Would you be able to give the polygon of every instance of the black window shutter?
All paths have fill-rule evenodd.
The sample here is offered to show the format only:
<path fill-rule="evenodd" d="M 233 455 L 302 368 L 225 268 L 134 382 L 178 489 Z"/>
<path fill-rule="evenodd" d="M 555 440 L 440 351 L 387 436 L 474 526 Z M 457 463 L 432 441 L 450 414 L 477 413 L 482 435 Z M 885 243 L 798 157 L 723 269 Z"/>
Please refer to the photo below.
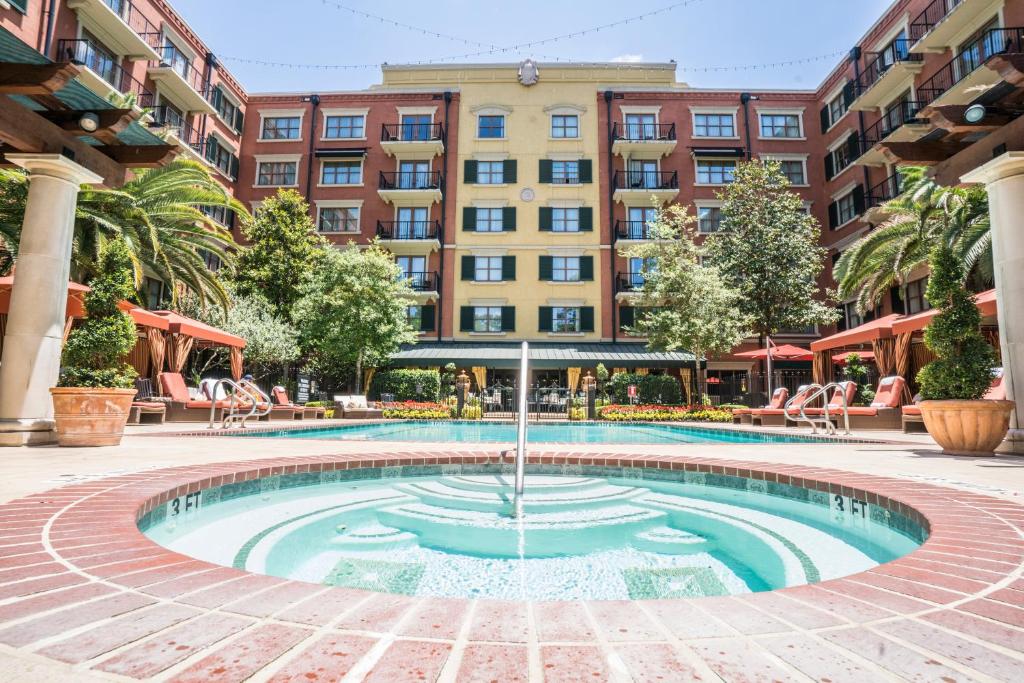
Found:
<path fill-rule="evenodd" d="M 838 206 L 836 202 L 833 202 L 829 204 L 828 210 L 829 224 L 830 229 L 834 229 L 838 226 L 839 222 L 838 217 Z"/>
<path fill-rule="evenodd" d="M 238 180 L 239 174 L 239 157 L 232 155 L 230 165 L 230 169 L 229 174 L 233 180 Z"/>
<path fill-rule="evenodd" d="M 619 309 L 619 316 L 620 328 L 632 327 L 635 323 L 635 309 L 631 306 L 621 306 Z"/>
<path fill-rule="evenodd" d="M 552 256 L 539 256 L 539 281 L 551 281 L 553 277 Z"/>
<path fill-rule="evenodd" d="M 466 160 L 464 163 L 464 182 L 468 184 L 473 184 L 477 182 L 477 166 L 478 164 L 476 160 Z"/>
<path fill-rule="evenodd" d="M 593 211 L 592 207 L 581 207 L 579 210 L 579 227 L 580 231 L 593 231 Z"/>
<path fill-rule="evenodd" d="M 503 231 L 516 231 L 516 207 L 503 207 L 502 212 L 502 225 Z"/>
<path fill-rule="evenodd" d="M 552 331 L 552 307 L 542 306 L 539 307 L 538 320 L 538 330 L 541 332 L 548 332 Z"/>
<path fill-rule="evenodd" d="M 855 212 L 858 216 L 864 212 L 866 208 L 864 186 L 860 185 L 854 188 L 853 193 L 854 206 Z"/>
<path fill-rule="evenodd" d="M 460 331 L 466 332 L 469 331 L 473 331 L 474 315 L 474 310 L 472 306 L 462 306 L 460 310 Z"/>
<path fill-rule="evenodd" d="M 861 155 L 861 146 L 859 137 L 857 133 L 852 133 L 847 140 L 848 156 L 851 163 Z M 838 171 L 843 169 L 835 169 Z"/>
<path fill-rule="evenodd" d="M 234 128 L 236 132 L 241 133 L 244 127 L 244 114 L 241 109 L 237 109 L 235 113 Z"/>
<path fill-rule="evenodd" d="M 218 145 L 216 137 L 212 133 L 207 137 L 205 158 L 209 161 L 213 162 L 216 158 L 216 152 Z"/>
<path fill-rule="evenodd" d="M 592 162 L 588 159 L 583 159 L 578 162 L 579 170 L 579 179 L 581 183 L 592 183 Z"/>
<path fill-rule="evenodd" d="M 834 158 L 832 153 L 827 153 L 824 159 L 825 173 L 826 180 L 831 180 L 835 175 Z"/>
<path fill-rule="evenodd" d="M 501 330 L 507 332 L 511 332 L 515 331 L 515 306 L 503 306 L 501 313 L 502 316 L 501 321 Z"/>
<path fill-rule="evenodd" d="M 515 159 L 503 160 L 503 179 L 506 184 L 515 184 L 517 181 L 517 163 Z"/>
<path fill-rule="evenodd" d="M 516 256 L 502 256 L 502 280 L 508 282 L 516 280 Z"/>
<path fill-rule="evenodd" d="M 434 332 L 435 330 L 436 306 L 431 304 L 421 306 L 421 323 L 420 332 Z"/>
<path fill-rule="evenodd" d="M 845 106 L 848 107 L 852 103 L 855 98 L 855 86 L 854 82 L 850 81 L 844 86 L 843 91 L 843 98 Z"/>
<path fill-rule="evenodd" d="M 539 231 L 551 231 L 552 229 L 553 218 L 552 207 L 539 207 Z"/>
<path fill-rule="evenodd" d="M 820 110 L 821 133 L 826 133 L 831 124 L 830 117 L 829 106 L 827 105 Z"/>
<path fill-rule="evenodd" d="M 590 306 L 580 307 L 580 328 L 582 332 L 593 332 L 595 324 L 594 317 L 594 307 Z"/>
<path fill-rule="evenodd" d="M 475 207 L 463 207 L 463 231 L 476 231 L 476 211 Z"/>
<path fill-rule="evenodd" d="M 580 258 L 580 279 L 584 281 L 591 281 L 594 279 L 593 256 L 584 256 Z"/>
<path fill-rule="evenodd" d="M 539 162 L 539 183 L 552 183 L 552 160 L 542 159 Z"/>
<path fill-rule="evenodd" d="M 475 257 L 471 255 L 463 255 L 461 259 L 462 263 L 462 270 L 461 279 L 465 281 L 471 281 L 475 279 Z"/>

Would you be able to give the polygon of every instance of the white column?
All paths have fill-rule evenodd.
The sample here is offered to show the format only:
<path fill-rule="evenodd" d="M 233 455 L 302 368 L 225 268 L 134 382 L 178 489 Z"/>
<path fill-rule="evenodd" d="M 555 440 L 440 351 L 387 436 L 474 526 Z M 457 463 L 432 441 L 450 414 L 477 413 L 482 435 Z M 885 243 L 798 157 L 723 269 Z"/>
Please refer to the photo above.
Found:
<path fill-rule="evenodd" d="M 67 158 L 57 154 L 6 154 L 6 160 L 28 170 L 30 182 L 23 226 L 19 245 L 2 358 L 0 358 L 0 445 L 12 446 L 53 442 L 54 438 L 53 410 L 49 391 L 58 381 L 63 337 L 75 213 L 80 185 L 101 183 L 102 178 Z"/>
<path fill-rule="evenodd" d="M 1005 153 L 962 177 L 965 183 L 985 183 L 989 199 L 1001 351 L 1007 398 L 1016 402 L 1016 407 L 1011 419 L 1010 433 L 1000 450 L 1004 452 L 1024 453 L 1024 303 L 1024 202 L 1024 152 L 1014 151 Z"/>

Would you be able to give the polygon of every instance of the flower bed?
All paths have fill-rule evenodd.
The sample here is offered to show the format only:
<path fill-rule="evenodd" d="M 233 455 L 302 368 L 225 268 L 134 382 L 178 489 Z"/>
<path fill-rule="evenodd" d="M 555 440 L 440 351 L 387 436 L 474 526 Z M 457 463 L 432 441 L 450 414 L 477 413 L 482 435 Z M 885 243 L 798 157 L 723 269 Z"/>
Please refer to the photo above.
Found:
<path fill-rule="evenodd" d="M 383 418 L 388 419 L 438 420 L 448 420 L 451 416 L 449 407 L 440 403 L 428 402 L 405 401 L 384 403 Z"/>
<path fill-rule="evenodd" d="M 732 411 L 708 406 L 686 406 L 642 405 L 611 405 L 602 407 L 598 411 L 599 419 L 613 421 L 683 421 L 716 422 L 728 423 L 732 421 Z"/>

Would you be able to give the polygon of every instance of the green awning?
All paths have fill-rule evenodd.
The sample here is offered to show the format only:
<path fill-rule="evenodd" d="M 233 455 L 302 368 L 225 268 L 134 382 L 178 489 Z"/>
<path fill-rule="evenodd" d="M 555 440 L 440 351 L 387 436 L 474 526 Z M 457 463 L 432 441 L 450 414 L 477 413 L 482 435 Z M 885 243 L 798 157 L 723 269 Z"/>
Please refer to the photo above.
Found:
<path fill-rule="evenodd" d="M 688 367 L 694 364 L 694 354 L 685 351 L 663 352 L 649 351 L 643 343 L 539 343 L 530 343 L 529 359 L 531 367 L 544 368 L 587 367 L 602 363 L 608 367 L 623 367 L 627 368 L 646 367 L 653 368 Z M 491 368 L 517 368 L 522 350 L 519 342 L 495 343 L 429 342 L 404 347 L 392 357 L 392 363 L 402 366 L 442 366 L 449 363 L 460 365 L 479 365 Z"/>

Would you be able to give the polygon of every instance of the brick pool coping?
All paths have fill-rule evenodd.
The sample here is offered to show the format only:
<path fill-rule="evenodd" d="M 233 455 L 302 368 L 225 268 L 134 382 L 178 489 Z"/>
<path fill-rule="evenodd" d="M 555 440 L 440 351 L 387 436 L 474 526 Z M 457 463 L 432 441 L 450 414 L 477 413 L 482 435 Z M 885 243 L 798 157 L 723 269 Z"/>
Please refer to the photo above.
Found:
<path fill-rule="evenodd" d="M 336 680 L 346 673 L 354 680 L 448 679 L 525 680 L 688 679 L 859 679 L 924 676 L 949 680 L 1019 680 L 1024 665 L 1024 506 L 989 496 L 902 479 L 799 466 L 667 456 L 549 453 L 531 456 L 532 464 L 670 469 L 743 477 L 861 497 L 923 519 L 931 533 L 923 546 L 907 556 L 864 572 L 816 584 L 742 596 L 630 601 L 537 602 L 421 598 L 331 587 L 252 574 L 187 557 L 156 545 L 139 532 L 135 521 L 151 508 L 177 496 L 207 488 L 265 477 L 367 467 L 500 462 L 497 448 L 455 454 L 443 451 L 285 458 L 152 470 L 70 485 L 0 505 L 0 652 L 11 647 L 27 658 L 56 660 L 85 676 L 186 681 L 237 681 L 258 673 L 261 681 Z"/>

